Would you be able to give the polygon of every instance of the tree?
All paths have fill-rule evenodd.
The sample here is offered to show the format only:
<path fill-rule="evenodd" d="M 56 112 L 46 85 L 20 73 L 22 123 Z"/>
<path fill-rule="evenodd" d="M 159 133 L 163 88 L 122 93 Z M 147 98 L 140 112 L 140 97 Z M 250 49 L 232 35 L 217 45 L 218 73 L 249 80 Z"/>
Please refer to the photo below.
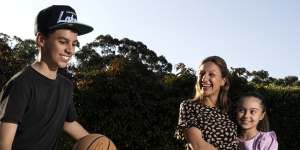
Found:
<path fill-rule="evenodd" d="M 81 122 L 91 131 L 96 132 L 100 132 L 112 138 L 116 143 L 120 149 L 135 149 L 149 147 L 155 144 L 161 145 L 173 141 L 167 138 L 172 138 L 170 133 L 163 134 L 154 130 L 161 130 L 156 124 L 163 118 L 165 121 L 165 116 L 158 116 L 163 112 L 169 113 L 168 107 L 157 107 L 161 103 L 168 103 L 168 93 L 163 81 L 165 76 L 171 74 L 172 65 L 166 60 L 164 56 L 158 56 L 154 51 L 150 50 L 141 42 L 137 42 L 125 38 L 121 40 L 116 39 L 108 35 L 100 35 L 92 42 L 85 45 L 75 55 L 77 59 L 77 66 L 74 70 L 74 74 L 73 81 L 75 86 L 75 102 Z M 167 124 L 162 127 L 167 129 L 171 125 Z M 176 111 L 171 111 L 171 115 L 177 115 Z M 167 139 L 161 141 L 161 136 Z M 116 121 L 110 118 L 118 118 Z M 147 129 L 147 133 L 145 135 L 145 129 Z M 127 138 L 124 140 L 125 135 Z"/>
<path fill-rule="evenodd" d="M 298 77 L 296 76 L 286 76 L 284 79 L 284 83 L 287 85 L 291 85 L 295 84 L 298 80 Z"/>
<path fill-rule="evenodd" d="M 229 79 L 230 77 L 230 90 L 229 95 L 234 101 L 235 99 L 233 98 L 235 98 L 241 93 L 250 89 L 253 89 L 253 86 L 248 83 L 248 80 L 251 75 L 251 73 L 245 68 L 235 68 L 231 67 L 230 72 Z"/>
<path fill-rule="evenodd" d="M 262 70 L 258 70 L 260 71 L 252 71 L 251 74 L 253 77 L 252 82 L 257 83 L 267 83 L 269 75 L 268 71 Z"/>
<path fill-rule="evenodd" d="M 190 75 L 195 75 L 195 71 L 191 68 L 187 68 L 185 64 L 183 63 L 179 63 L 177 64 L 176 65 L 176 71 L 179 72 L 175 75 L 179 76 Z"/>
<path fill-rule="evenodd" d="M 14 36 L 13 38 L 5 34 L 1 33 L 0 34 L 0 74 L 1 72 L 0 78 L 1 76 L 0 86 L 2 87 L 5 82 L 14 74 L 18 71 L 20 71 L 23 67 L 32 63 L 38 51 L 33 40 L 27 39 L 29 40 L 23 40 L 18 37 Z"/>

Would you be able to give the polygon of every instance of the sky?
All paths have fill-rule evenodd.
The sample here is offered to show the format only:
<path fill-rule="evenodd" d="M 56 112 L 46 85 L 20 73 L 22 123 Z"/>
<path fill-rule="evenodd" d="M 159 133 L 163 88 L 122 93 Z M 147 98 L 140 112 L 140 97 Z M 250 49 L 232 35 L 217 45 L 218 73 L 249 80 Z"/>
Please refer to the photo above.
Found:
<path fill-rule="evenodd" d="M 0 9 L 0 33 L 4 33 L 11 36 L 15 35 L 23 39 L 35 39 L 34 32 L 34 19 L 39 11 L 51 5 L 58 4 L 63 4 L 72 6 L 77 12 L 78 21 L 90 25 L 94 27 L 94 31 L 88 34 L 77 37 L 83 45 L 88 42 L 92 42 L 97 36 L 109 34 L 115 38 L 121 39 L 126 38 L 136 41 L 141 41 L 158 55 L 163 55 L 174 66 L 182 61 L 186 66 L 196 70 L 201 60 L 208 56 L 215 55 L 221 56 L 227 63 L 228 67 L 244 67 L 250 71 L 257 70 L 263 70 L 267 71 L 271 77 L 282 78 L 291 75 L 300 77 L 300 0 L 54 0 L 28 0 L 24 1 L 16 0 L 6 0 L 1 2 Z"/>

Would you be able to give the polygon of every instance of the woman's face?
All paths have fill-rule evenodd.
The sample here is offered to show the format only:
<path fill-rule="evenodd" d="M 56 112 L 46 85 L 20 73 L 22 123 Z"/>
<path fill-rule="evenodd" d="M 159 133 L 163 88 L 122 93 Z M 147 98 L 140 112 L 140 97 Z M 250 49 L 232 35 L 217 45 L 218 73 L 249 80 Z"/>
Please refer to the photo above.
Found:
<path fill-rule="evenodd" d="M 226 81 L 225 78 L 222 77 L 222 74 L 220 69 L 215 63 L 211 62 L 207 62 L 203 64 L 202 64 L 199 69 L 199 75 L 198 79 L 199 85 L 201 92 L 204 97 L 213 96 L 218 96 L 221 86 L 224 86 Z"/>

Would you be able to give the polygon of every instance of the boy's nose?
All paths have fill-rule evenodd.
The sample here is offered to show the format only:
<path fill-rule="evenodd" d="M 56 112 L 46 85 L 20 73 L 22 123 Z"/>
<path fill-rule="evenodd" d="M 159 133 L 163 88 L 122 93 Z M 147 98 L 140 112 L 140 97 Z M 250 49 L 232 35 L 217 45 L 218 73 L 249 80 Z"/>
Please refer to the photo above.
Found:
<path fill-rule="evenodd" d="M 65 50 L 66 53 L 70 55 L 73 55 L 75 52 L 75 48 L 72 44 L 68 46 Z"/>

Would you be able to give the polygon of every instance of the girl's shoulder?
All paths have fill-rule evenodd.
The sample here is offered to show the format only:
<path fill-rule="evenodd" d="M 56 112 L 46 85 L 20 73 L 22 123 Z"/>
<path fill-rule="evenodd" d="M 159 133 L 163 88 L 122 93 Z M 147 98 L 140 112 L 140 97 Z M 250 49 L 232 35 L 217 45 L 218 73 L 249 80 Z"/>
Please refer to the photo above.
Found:
<path fill-rule="evenodd" d="M 256 141 L 257 141 L 257 147 L 258 145 L 261 149 L 265 148 L 269 150 L 276 150 L 278 149 L 278 145 L 276 133 L 274 131 L 271 131 L 267 132 L 260 132 L 260 135 L 258 137 Z"/>
<path fill-rule="evenodd" d="M 260 132 L 260 139 L 266 139 L 264 140 L 272 139 L 277 140 L 277 137 L 275 132 L 273 131 L 270 131 L 266 132 Z"/>

